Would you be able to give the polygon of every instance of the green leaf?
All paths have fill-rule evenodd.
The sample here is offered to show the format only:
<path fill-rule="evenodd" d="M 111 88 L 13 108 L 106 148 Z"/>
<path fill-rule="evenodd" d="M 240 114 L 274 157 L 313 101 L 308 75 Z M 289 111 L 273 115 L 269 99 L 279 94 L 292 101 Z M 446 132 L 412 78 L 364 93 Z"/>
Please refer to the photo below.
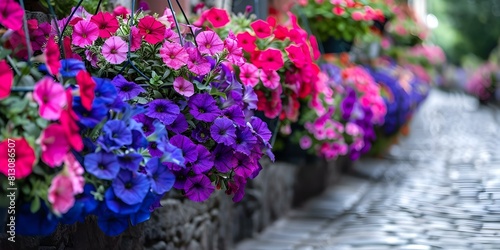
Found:
<path fill-rule="evenodd" d="M 39 210 L 41 205 L 40 200 L 37 196 L 32 202 L 30 208 L 31 213 L 35 213 Z"/>

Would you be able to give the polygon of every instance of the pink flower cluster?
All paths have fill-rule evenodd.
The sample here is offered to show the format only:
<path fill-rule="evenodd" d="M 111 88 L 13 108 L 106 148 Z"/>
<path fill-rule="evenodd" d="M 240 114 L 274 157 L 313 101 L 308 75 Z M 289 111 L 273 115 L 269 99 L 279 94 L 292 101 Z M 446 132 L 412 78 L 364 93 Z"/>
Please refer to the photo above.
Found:
<path fill-rule="evenodd" d="M 445 63 L 446 61 L 446 57 L 444 52 L 441 47 L 440 47 L 436 45 L 427 45 L 421 44 L 423 45 L 418 45 L 411 48 L 408 53 L 412 56 L 426 58 L 430 64 L 435 65 L 440 65 Z"/>

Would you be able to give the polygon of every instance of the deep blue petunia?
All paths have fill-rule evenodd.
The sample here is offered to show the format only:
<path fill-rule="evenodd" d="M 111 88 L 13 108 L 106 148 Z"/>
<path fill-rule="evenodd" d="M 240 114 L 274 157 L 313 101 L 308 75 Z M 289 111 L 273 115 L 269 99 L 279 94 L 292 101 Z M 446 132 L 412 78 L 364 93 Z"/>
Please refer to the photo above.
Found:
<path fill-rule="evenodd" d="M 113 180 L 112 185 L 115 195 L 126 203 L 131 205 L 136 204 L 142 202 L 144 198 L 148 192 L 150 187 L 150 183 L 146 175 L 138 172 L 133 172 L 125 169 L 121 169 L 116 178 Z"/>
<path fill-rule="evenodd" d="M 192 131 L 191 136 L 193 139 L 200 143 L 204 143 L 210 138 L 209 133 L 210 135 L 210 131 L 206 128 L 203 126 L 196 126 Z"/>
<path fill-rule="evenodd" d="M 83 203 L 83 208 L 82 213 L 84 216 L 90 214 L 91 214 L 95 211 L 99 204 L 97 200 L 96 201 L 92 193 L 96 191 L 96 188 L 91 184 L 87 183 L 84 187 L 84 192 L 78 196 L 77 201 Z"/>
<path fill-rule="evenodd" d="M 82 216 L 83 211 L 84 203 L 80 202 L 81 201 L 76 200 L 73 206 L 70 210 L 63 215 L 60 221 L 63 224 L 71 225 L 77 222 L 78 221 L 83 222 L 84 216 Z"/>
<path fill-rule="evenodd" d="M 121 168 L 126 169 L 127 169 L 134 172 L 138 170 L 140 164 L 144 157 L 140 154 L 135 152 L 129 152 L 129 153 L 119 156 L 118 157 L 118 161 L 120 165 Z"/>
<path fill-rule="evenodd" d="M 156 193 L 161 195 L 170 190 L 173 186 L 175 182 L 175 175 L 166 167 L 162 165 L 159 158 L 154 157 L 149 160 L 146 165 L 147 176 L 151 184 L 151 189 Z"/>
<path fill-rule="evenodd" d="M 34 236 L 45 236 L 50 234 L 56 230 L 59 221 L 57 217 L 52 213 L 48 209 L 44 202 L 41 202 L 41 208 L 35 213 L 30 212 L 30 203 L 25 203 L 20 206 L 16 212 L 16 224 L 15 231 L 17 235 Z"/>
<path fill-rule="evenodd" d="M 74 97 L 73 104 L 73 111 L 77 114 L 79 118 L 78 122 L 82 125 L 88 128 L 93 128 L 102 121 L 106 116 L 108 112 L 106 106 L 101 102 L 95 99 L 92 105 L 92 109 L 89 111 L 82 106 L 80 97 Z"/>
<path fill-rule="evenodd" d="M 160 199 L 161 199 L 162 195 L 158 195 L 151 192 L 149 192 L 144 200 L 141 204 L 141 207 L 138 212 L 130 215 L 130 221 L 132 225 L 136 225 L 145 221 L 149 220 L 151 212 L 157 207 L 162 206 L 158 204 Z"/>
<path fill-rule="evenodd" d="M 129 215 L 120 215 L 113 212 L 105 207 L 104 207 L 97 218 L 98 218 L 97 223 L 99 227 L 106 235 L 111 236 L 116 236 L 124 232 L 128 228 L 129 224 Z"/>
<path fill-rule="evenodd" d="M 121 120 L 110 120 L 105 123 L 102 130 L 105 133 L 99 137 L 98 142 L 104 150 L 109 152 L 120 148 L 124 146 L 132 143 L 132 132 L 127 126 L 125 122 Z"/>
<path fill-rule="evenodd" d="M 126 215 L 135 213 L 140 209 L 141 205 L 141 203 L 139 203 L 132 205 L 127 204 L 115 195 L 112 188 L 108 188 L 105 193 L 105 201 L 106 205 L 111 211 L 120 215 Z"/>
<path fill-rule="evenodd" d="M 92 153 L 85 156 L 84 165 L 86 171 L 92 174 L 101 179 L 109 180 L 113 180 L 117 175 L 120 170 L 120 166 L 117 158 L 115 154 L 102 151 L 96 153 Z"/>
<path fill-rule="evenodd" d="M 96 83 L 95 92 L 95 97 L 94 101 L 99 100 L 107 106 L 109 106 L 109 107 L 114 103 L 116 98 L 117 98 L 118 94 L 116 89 L 109 79 L 93 77 L 93 79 Z"/>
<path fill-rule="evenodd" d="M 75 59 L 64 59 L 60 61 L 61 63 L 61 67 L 59 72 L 60 72 L 63 77 L 68 78 L 72 78 L 76 77 L 76 76 L 80 70 L 85 70 L 85 66 L 83 62 L 79 60 Z"/>

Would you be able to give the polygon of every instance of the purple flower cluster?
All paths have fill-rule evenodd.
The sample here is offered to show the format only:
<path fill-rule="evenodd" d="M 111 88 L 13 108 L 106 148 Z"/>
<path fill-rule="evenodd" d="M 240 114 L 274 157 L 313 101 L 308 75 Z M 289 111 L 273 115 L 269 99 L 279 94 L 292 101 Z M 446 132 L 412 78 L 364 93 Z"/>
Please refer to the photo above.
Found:
<path fill-rule="evenodd" d="M 134 83 L 126 81 L 122 76 L 117 76 L 113 81 L 96 77 L 95 97 L 90 110 L 86 110 L 82 105 L 80 99 L 75 98 L 74 109 L 79 118 L 81 133 L 91 139 L 85 141 L 84 155 L 79 157 L 86 171 L 94 181 L 87 183 L 86 188 L 90 197 L 83 196 L 76 201 L 74 206 L 65 217 L 70 216 L 79 220 L 90 214 L 98 215 L 98 225 L 107 235 L 116 235 L 128 228 L 129 222 L 133 225 L 148 220 L 151 212 L 157 207 L 162 196 L 173 187 L 176 180 L 174 173 L 163 165 L 168 163 L 177 164 L 183 167 L 184 160 L 181 150 L 170 143 L 164 123 L 173 123 L 180 112 L 178 106 L 170 101 L 152 101 L 147 108 L 122 102 L 132 99 L 144 91 L 141 87 Z M 80 205 L 86 202 L 87 210 L 82 210 Z M 151 149 L 153 142 L 155 147 Z"/>

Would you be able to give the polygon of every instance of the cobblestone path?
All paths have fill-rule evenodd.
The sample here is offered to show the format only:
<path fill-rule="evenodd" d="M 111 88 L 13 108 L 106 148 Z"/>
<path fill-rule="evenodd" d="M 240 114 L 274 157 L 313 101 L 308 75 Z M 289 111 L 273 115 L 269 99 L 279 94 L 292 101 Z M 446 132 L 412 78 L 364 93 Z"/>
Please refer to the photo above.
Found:
<path fill-rule="evenodd" d="M 366 159 L 355 164 L 357 175 L 347 175 L 336 185 L 328 189 L 325 193 L 292 212 L 259 235 L 238 245 L 237 250 L 277 249 L 318 249 L 341 250 L 353 249 L 380 250 L 395 249 L 410 250 L 445 249 L 455 250 L 500 249 L 500 112 L 491 107 L 480 106 L 472 99 L 463 95 L 433 91 L 412 122 L 410 137 L 405 138 L 383 159 Z"/>

